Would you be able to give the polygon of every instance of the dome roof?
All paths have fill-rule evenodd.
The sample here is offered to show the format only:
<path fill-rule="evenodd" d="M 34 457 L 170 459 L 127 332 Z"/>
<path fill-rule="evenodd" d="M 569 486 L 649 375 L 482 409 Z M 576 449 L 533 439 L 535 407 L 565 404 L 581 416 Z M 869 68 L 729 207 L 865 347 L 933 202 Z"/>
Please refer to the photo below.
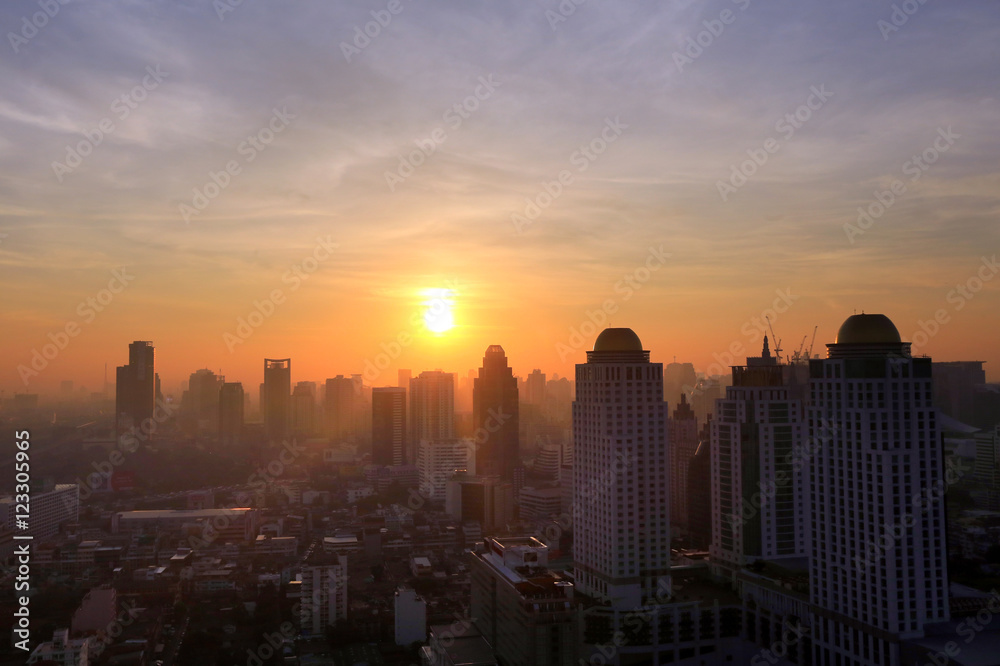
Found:
<path fill-rule="evenodd" d="M 856 314 L 847 318 L 839 330 L 836 340 L 836 344 L 888 344 L 901 343 L 901 338 L 897 329 L 890 319 L 882 314 Z"/>
<path fill-rule="evenodd" d="M 639 352 L 643 351 L 641 342 L 637 335 L 629 328 L 607 328 L 600 334 L 595 342 L 593 352 Z"/>

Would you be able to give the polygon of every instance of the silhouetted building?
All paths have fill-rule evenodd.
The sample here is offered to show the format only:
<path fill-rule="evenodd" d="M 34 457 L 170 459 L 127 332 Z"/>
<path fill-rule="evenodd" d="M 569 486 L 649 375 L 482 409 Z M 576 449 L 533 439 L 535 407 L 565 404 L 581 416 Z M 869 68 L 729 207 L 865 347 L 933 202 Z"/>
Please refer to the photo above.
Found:
<path fill-rule="evenodd" d="M 269 440 L 282 440 L 287 438 L 291 431 L 291 411 L 290 407 L 291 387 L 291 358 L 281 359 L 270 359 L 264 358 L 264 379 L 261 408 L 263 415 L 266 435 Z"/>
<path fill-rule="evenodd" d="M 978 389 L 986 384 L 985 372 L 982 361 L 960 361 L 956 362 L 933 362 L 934 384 L 934 405 L 950 417 L 967 424 L 976 424 L 975 397 Z"/>
<path fill-rule="evenodd" d="M 904 343 L 892 322 L 880 313 L 849 316 L 839 330 L 835 344 L 828 344 L 828 359 L 810 360 L 811 404 L 809 409 L 811 518 L 810 601 L 815 608 L 813 663 L 819 666 L 854 663 L 900 664 L 900 641 L 924 637 L 926 626 L 949 620 L 949 596 L 943 492 L 945 485 L 943 454 L 933 403 L 932 359 L 910 357 L 910 343 Z"/>
<path fill-rule="evenodd" d="M 671 523 L 685 532 L 688 528 L 688 482 L 689 464 L 695 453 L 698 446 L 698 422 L 685 394 L 680 393 L 677 405 L 667 423 L 667 431 L 670 450 L 670 467 Z"/>
<path fill-rule="evenodd" d="M 713 534 L 711 551 L 714 562 L 723 564 L 732 574 L 756 559 L 800 558 L 806 556 L 809 524 L 804 463 L 800 453 L 805 436 L 802 403 L 791 395 L 785 380 L 788 366 L 779 365 L 771 353 L 765 335 L 761 357 L 747 357 L 747 365 L 732 367 L 733 384 L 726 389 L 726 398 L 717 401 L 712 434 L 712 474 Z"/>
<path fill-rule="evenodd" d="M 129 365 L 117 367 L 116 377 L 116 433 L 120 437 L 126 432 L 142 428 L 144 423 L 149 425 L 145 429 L 154 429 L 153 413 L 157 390 L 154 368 L 154 349 L 150 341 L 135 341 L 129 345 Z"/>
<path fill-rule="evenodd" d="M 679 363 L 675 361 L 666 365 L 664 369 L 664 399 L 668 402 L 673 402 L 678 399 L 678 395 L 682 393 L 690 396 L 697 383 L 697 376 L 693 364 L 689 363 Z"/>
<path fill-rule="evenodd" d="M 292 392 L 291 399 L 292 429 L 294 433 L 309 436 L 316 434 L 316 386 L 314 382 L 297 382 Z"/>
<path fill-rule="evenodd" d="M 471 521 L 477 522 L 488 533 L 494 533 L 498 528 L 502 529 L 513 520 L 514 502 L 514 494 L 513 485 L 509 482 L 504 482 L 499 476 L 476 476 L 461 472 L 451 477 L 446 484 L 445 512 L 463 523 Z"/>
<path fill-rule="evenodd" d="M 363 405 L 362 392 L 362 384 L 360 375 L 347 377 L 340 375 L 326 380 L 324 407 L 327 433 L 334 442 L 356 440 L 358 433 L 357 420 Z"/>
<path fill-rule="evenodd" d="M 219 391 L 218 402 L 219 435 L 222 446 L 237 446 L 241 443 L 244 421 L 245 395 L 241 382 L 224 382 Z"/>
<path fill-rule="evenodd" d="M 499 345 L 490 345 L 487 350 L 473 388 L 473 425 L 477 448 L 476 455 L 476 470 L 479 475 L 498 475 L 502 480 L 513 483 L 515 479 L 515 469 L 522 466 L 519 453 L 519 412 L 517 383 L 508 364 L 503 348 Z"/>
<path fill-rule="evenodd" d="M 534 369 L 527 377 L 525 381 L 525 390 L 523 398 L 525 403 L 537 406 L 540 408 L 544 406 L 546 393 L 546 375 L 538 369 Z"/>
<path fill-rule="evenodd" d="M 185 428 L 192 433 L 201 430 L 214 430 L 217 425 L 217 419 L 219 407 L 219 394 L 224 378 L 217 375 L 209 369 L 201 369 L 190 375 L 189 379 L 188 388 L 182 395 L 181 408 L 182 420 Z"/>
<path fill-rule="evenodd" d="M 406 402 L 407 392 L 405 388 L 391 387 L 381 387 L 372 389 L 372 464 L 384 466 L 401 465 L 409 463 L 405 458 L 407 425 L 406 412 Z"/>
<path fill-rule="evenodd" d="M 711 485 L 711 435 L 712 423 L 710 418 L 703 429 L 698 447 L 688 466 L 688 491 L 687 504 L 688 512 L 687 519 L 689 542 L 692 548 L 706 550 L 710 548 L 712 541 L 712 533 L 713 511 Z"/>
<path fill-rule="evenodd" d="M 455 419 L 454 396 L 454 374 L 437 370 L 423 372 L 417 377 L 410 379 L 410 388 L 408 418 L 409 435 L 407 445 L 411 452 L 405 457 L 411 461 L 416 459 L 416 448 L 421 440 L 449 440 L 455 438 L 454 423 Z"/>

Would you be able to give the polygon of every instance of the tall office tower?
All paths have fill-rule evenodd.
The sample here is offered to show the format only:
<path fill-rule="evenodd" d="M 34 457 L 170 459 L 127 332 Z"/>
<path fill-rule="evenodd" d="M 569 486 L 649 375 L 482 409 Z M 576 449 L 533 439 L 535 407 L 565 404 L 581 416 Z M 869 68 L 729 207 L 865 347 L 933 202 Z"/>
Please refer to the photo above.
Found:
<path fill-rule="evenodd" d="M 215 428 L 217 424 L 219 394 L 224 378 L 217 375 L 208 369 L 201 369 L 189 376 L 188 390 L 182 394 L 182 408 L 183 420 L 188 429 L 195 431 L 202 429 L 210 430 Z"/>
<path fill-rule="evenodd" d="M 397 387 L 409 390 L 409 385 L 411 378 L 412 374 L 411 370 L 407 369 L 399 369 L 397 372 Z"/>
<path fill-rule="evenodd" d="M 577 588 L 583 593 L 624 612 L 659 598 L 669 586 L 670 548 L 668 454 L 665 405 L 663 401 L 662 364 L 651 362 L 637 335 L 629 328 L 608 328 L 597 337 L 593 351 L 587 352 L 587 363 L 576 365 L 576 399 L 573 404 L 574 468 L 574 562 Z"/>
<path fill-rule="evenodd" d="M 747 357 L 747 365 L 732 367 L 732 386 L 726 388 L 726 397 L 717 401 L 712 438 L 712 474 L 713 534 L 711 552 L 713 559 L 733 574 L 741 567 L 755 560 L 807 556 L 808 510 L 805 486 L 806 470 L 794 452 L 800 450 L 806 438 L 802 402 L 793 396 L 787 384 L 788 366 L 779 365 L 771 353 L 765 336 L 761 357 Z"/>
<path fill-rule="evenodd" d="M 147 429 L 151 429 L 155 423 L 152 419 L 156 395 L 156 379 L 154 369 L 154 349 L 150 341 L 135 341 L 129 345 L 129 365 L 118 367 L 116 375 L 116 432 L 119 437 L 130 430 L 142 428 L 144 423 L 148 423 Z"/>
<path fill-rule="evenodd" d="M 297 382 L 292 392 L 291 401 L 292 431 L 297 434 L 308 436 L 316 434 L 316 383 L 304 381 Z"/>
<path fill-rule="evenodd" d="M 724 388 L 717 377 L 699 379 L 691 395 L 691 405 L 698 420 L 703 422 L 709 415 L 714 414 L 716 401 L 724 397 Z"/>
<path fill-rule="evenodd" d="M 688 478 L 689 464 L 698 447 L 698 421 L 687 400 L 686 394 L 680 392 L 678 404 L 667 424 L 668 441 L 670 442 L 670 460 L 671 524 L 685 531 L 689 528 L 688 513 Z"/>
<path fill-rule="evenodd" d="M 546 444 L 540 448 L 534 460 L 533 471 L 532 476 L 537 479 L 542 479 L 558 483 L 560 476 L 560 467 L 563 465 L 562 446 L 554 444 Z"/>
<path fill-rule="evenodd" d="M 282 440 L 288 437 L 291 430 L 290 426 L 291 412 L 290 406 L 291 386 L 291 359 L 270 359 L 264 358 L 264 382 L 262 394 L 262 405 L 261 410 L 264 416 L 265 432 L 269 440 Z"/>
<path fill-rule="evenodd" d="M 945 486 L 942 445 L 939 440 L 934 405 L 931 358 L 913 358 L 892 322 L 881 313 L 849 316 L 839 330 L 835 344 L 828 344 L 828 358 L 809 361 L 811 402 L 808 413 L 811 441 L 820 442 L 809 460 L 811 515 L 810 601 L 815 608 L 813 663 L 819 666 L 838 664 L 900 664 L 900 640 L 922 637 L 925 625 L 949 620 L 943 490 Z"/>
<path fill-rule="evenodd" d="M 218 416 L 220 441 L 223 446 L 238 446 L 241 440 L 244 422 L 245 395 L 242 384 L 238 382 L 224 382 L 220 388 L 218 398 Z"/>
<path fill-rule="evenodd" d="M 527 377 L 525 383 L 525 392 L 523 398 L 525 403 L 540 407 L 544 406 L 545 400 L 546 375 L 538 369 L 534 369 Z"/>
<path fill-rule="evenodd" d="M 406 464 L 405 454 L 406 444 L 406 389 L 395 387 L 379 387 L 372 390 L 372 464 L 386 466 Z"/>
<path fill-rule="evenodd" d="M 324 408 L 327 432 L 334 442 L 353 439 L 355 432 L 354 422 L 357 405 L 361 401 L 360 386 L 352 377 L 338 376 L 326 380 L 325 389 L 325 401 Z"/>
<path fill-rule="evenodd" d="M 477 473 L 481 475 L 499 475 L 504 481 L 513 482 L 515 477 L 515 469 L 522 466 L 519 454 L 519 412 L 517 383 L 508 364 L 503 348 L 499 345 L 491 345 L 487 349 L 473 389 L 473 432 L 477 441 L 476 462 Z"/>
<path fill-rule="evenodd" d="M 454 439 L 454 374 L 437 370 L 422 372 L 419 376 L 411 379 L 410 384 L 408 419 L 407 460 L 415 460 L 418 446 L 421 440 L 445 440 Z"/>
<path fill-rule="evenodd" d="M 711 435 L 701 438 L 695 453 L 688 465 L 687 521 L 690 544 L 695 549 L 709 550 L 712 540 L 712 524 L 713 520 L 711 482 Z"/>
<path fill-rule="evenodd" d="M 668 403 L 672 403 L 678 400 L 678 396 L 682 393 L 689 395 L 696 385 L 698 380 L 693 364 L 689 363 L 679 363 L 675 361 L 666 365 L 664 369 L 664 398 Z"/>

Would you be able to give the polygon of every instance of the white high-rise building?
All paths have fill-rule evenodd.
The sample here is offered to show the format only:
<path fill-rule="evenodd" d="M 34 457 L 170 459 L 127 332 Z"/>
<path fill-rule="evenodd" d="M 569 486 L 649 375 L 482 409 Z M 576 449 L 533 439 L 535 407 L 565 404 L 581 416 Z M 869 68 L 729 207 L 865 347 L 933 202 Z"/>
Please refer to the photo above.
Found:
<path fill-rule="evenodd" d="M 348 615 L 347 556 L 339 554 L 328 555 L 324 553 L 316 553 L 302 568 L 302 582 L 300 616 L 301 630 L 304 635 L 323 636 L 327 627 L 332 626 L 339 620 L 346 620 Z"/>
<path fill-rule="evenodd" d="M 716 401 L 714 425 L 711 436 L 711 483 L 713 514 L 711 554 L 714 562 L 732 573 L 756 559 L 802 558 L 808 554 L 806 468 L 801 450 L 805 433 L 802 401 L 793 395 L 785 380 L 788 366 L 779 365 L 771 354 L 766 336 L 761 356 L 747 358 L 747 365 L 732 367 L 732 386 L 726 387 L 726 398 Z"/>
<path fill-rule="evenodd" d="M 810 361 L 809 440 L 822 442 L 810 455 L 811 522 L 810 600 L 816 610 L 813 620 L 813 663 L 819 666 L 838 664 L 900 664 L 899 641 L 922 637 L 926 625 L 949 619 L 944 507 L 945 471 L 933 400 L 931 358 L 910 358 L 910 343 L 902 342 L 895 325 L 884 315 L 859 314 L 849 317 L 839 330 L 836 343 L 828 345 L 828 359 Z"/>
<path fill-rule="evenodd" d="M 458 470 L 464 470 L 471 475 L 475 475 L 475 440 L 469 439 L 425 440 L 420 441 L 417 451 L 417 466 L 420 484 L 420 493 L 428 499 L 445 501 L 448 482 Z"/>
<path fill-rule="evenodd" d="M 669 586 L 670 550 L 668 457 L 666 427 L 666 405 L 663 401 L 662 364 L 649 362 L 649 355 L 631 328 L 608 328 L 598 336 L 593 351 L 587 352 L 587 363 L 576 365 L 576 399 L 573 404 L 574 465 L 574 565 L 577 590 L 616 609 L 633 609 L 661 597 Z"/>
<path fill-rule="evenodd" d="M 455 374 L 436 370 L 422 372 L 416 377 L 410 379 L 409 406 L 407 417 L 408 436 L 406 461 L 416 460 L 420 441 L 426 439 L 431 441 L 454 439 L 455 401 Z"/>

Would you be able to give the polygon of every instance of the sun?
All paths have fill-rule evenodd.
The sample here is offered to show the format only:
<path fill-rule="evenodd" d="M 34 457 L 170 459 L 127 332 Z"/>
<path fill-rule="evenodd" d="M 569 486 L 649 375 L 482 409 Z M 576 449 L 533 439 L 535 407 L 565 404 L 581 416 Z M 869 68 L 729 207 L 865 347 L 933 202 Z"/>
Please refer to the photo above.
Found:
<path fill-rule="evenodd" d="M 452 311 L 454 304 L 453 293 L 450 289 L 425 289 L 423 294 L 429 298 L 422 303 L 426 308 L 423 315 L 424 324 L 429 331 L 439 334 L 446 332 L 454 327 L 454 316 Z"/>

